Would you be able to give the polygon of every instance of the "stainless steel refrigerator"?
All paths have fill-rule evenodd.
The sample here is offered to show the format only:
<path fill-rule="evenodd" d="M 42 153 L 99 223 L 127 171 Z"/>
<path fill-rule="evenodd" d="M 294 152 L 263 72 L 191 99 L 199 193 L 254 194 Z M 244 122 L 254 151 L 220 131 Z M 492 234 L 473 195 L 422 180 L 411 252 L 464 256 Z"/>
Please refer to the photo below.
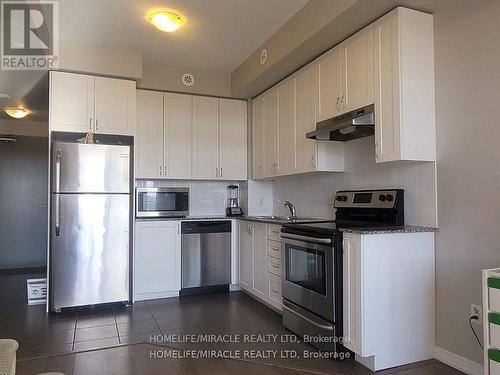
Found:
<path fill-rule="evenodd" d="M 52 143 L 51 176 L 51 192 L 50 277 L 49 281 L 51 306 L 52 311 L 58 311 L 62 308 L 125 301 L 129 301 L 129 267 L 131 194 L 130 175 L 130 146 L 120 145 L 86 144 L 56 141 Z"/>

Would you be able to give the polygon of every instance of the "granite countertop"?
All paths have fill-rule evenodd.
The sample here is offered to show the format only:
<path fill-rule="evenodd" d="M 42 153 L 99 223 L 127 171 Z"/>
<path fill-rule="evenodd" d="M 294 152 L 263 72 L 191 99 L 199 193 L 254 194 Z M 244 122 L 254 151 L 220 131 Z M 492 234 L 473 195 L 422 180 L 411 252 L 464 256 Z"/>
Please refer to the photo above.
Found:
<path fill-rule="evenodd" d="M 338 228 L 342 232 L 348 233 L 363 234 L 377 234 L 400 233 L 407 233 L 430 232 L 437 232 L 438 228 L 433 227 L 405 225 L 406 226 L 398 226 L 376 227 L 370 227 L 348 228 Z"/>
<path fill-rule="evenodd" d="M 332 222 L 332 219 L 320 218 L 297 217 L 296 219 L 290 220 L 285 217 L 275 216 L 252 216 L 242 215 L 244 216 L 234 217 L 241 220 L 268 223 L 282 225 L 291 223 L 296 224 L 313 223 L 328 222 Z"/>
<path fill-rule="evenodd" d="M 186 221 L 207 220 L 228 220 L 232 219 L 232 217 L 228 217 L 224 215 L 214 215 L 212 216 L 197 216 L 175 217 L 147 217 L 135 218 L 135 221 Z"/>
<path fill-rule="evenodd" d="M 331 219 L 319 218 L 310 218 L 300 217 L 296 219 L 292 220 L 288 220 L 284 217 L 274 216 L 250 216 L 246 215 L 229 217 L 222 215 L 216 215 L 212 216 L 192 216 L 169 218 L 149 217 L 151 218 L 136 218 L 135 221 L 184 221 L 207 220 L 227 220 L 236 219 L 257 222 L 277 224 L 280 225 L 288 223 L 293 223 L 297 224 L 302 223 L 307 223 L 328 222 L 332 221 Z"/>

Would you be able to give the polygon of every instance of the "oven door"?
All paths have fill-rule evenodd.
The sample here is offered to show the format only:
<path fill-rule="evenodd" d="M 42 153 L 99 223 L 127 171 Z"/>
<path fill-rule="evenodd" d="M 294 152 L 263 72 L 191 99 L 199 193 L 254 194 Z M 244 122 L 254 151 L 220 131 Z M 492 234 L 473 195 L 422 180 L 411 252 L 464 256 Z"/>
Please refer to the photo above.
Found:
<path fill-rule="evenodd" d="M 187 216 L 189 212 L 189 190 L 186 188 L 136 188 L 136 217 L 140 218 L 157 217 L 180 217 Z"/>
<path fill-rule="evenodd" d="M 300 235 L 286 233 L 282 233 L 282 248 L 284 259 L 285 270 L 283 282 L 283 297 L 305 309 L 326 319 L 333 322 L 335 317 L 334 314 L 335 308 L 333 282 L 334 278 L 333 255 L 333 244 L 330 239 L 318 238 L 312 238 Z"/>

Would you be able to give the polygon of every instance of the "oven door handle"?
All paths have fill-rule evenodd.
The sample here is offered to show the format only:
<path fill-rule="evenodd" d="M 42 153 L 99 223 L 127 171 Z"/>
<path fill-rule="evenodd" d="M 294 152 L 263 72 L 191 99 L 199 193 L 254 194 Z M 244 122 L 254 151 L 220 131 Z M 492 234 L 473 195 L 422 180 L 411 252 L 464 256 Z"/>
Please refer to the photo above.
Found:
<path fill-rule="evenodd" d="M 333 331 L 333 328 L 334 327 L 321 324 L 320 324 L 305 316 L 291 309 L 284 304 L 283 303 L 283 308 L 287 310 L 289 312 L 301 318 L 319 328 L 326 330 Z"/>
<path fill-rule="evenodd" d="M 282 233 L 281 236 L 282 238 L 296 240 L 312 243 L 327 245 L 332 243 L 332 240 L 328 238 L 316 238 L 305 236 L 288 233 Z"/>

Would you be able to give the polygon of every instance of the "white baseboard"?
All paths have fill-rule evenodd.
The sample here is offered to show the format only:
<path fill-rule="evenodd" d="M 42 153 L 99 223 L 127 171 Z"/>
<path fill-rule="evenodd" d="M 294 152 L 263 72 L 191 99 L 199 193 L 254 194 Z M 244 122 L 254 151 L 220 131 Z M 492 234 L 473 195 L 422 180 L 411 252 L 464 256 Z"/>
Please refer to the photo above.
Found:
<path fill-rule="evenodd" d="M 459 370 L 469 375 L 484 375 L 484 369 L 483 365 L 476 363 L 456 354 L 441 348 L 435 347 L 434 355 L 435 359 Z"/>

